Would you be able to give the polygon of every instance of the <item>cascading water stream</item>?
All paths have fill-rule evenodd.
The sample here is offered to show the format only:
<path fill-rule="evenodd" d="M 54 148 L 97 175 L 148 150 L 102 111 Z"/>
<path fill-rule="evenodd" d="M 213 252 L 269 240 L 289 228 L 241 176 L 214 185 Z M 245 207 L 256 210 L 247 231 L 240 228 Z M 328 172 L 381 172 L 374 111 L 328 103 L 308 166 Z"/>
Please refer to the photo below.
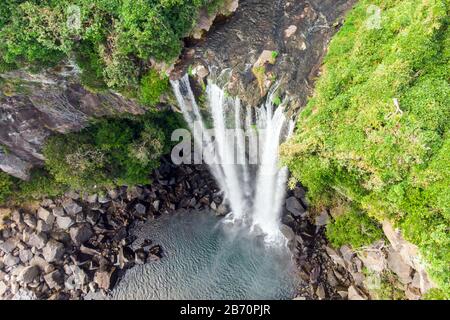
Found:
<path fill-rule="evenodd" d="M 272 101 L 276 86 L 271 91 L 264 105 L 259 108 L 242 107 L 239 99 L 227 97 L 222 89 L 216 84 L 209 82 L 206 89 L 207 95 L 207 111 L 213 120 L 212 129 L 207 128 L 205 119 L 194 97 L 187 74 L 182 78 L 171 82 L 177 100 L 185 119 L 194 135 L 194 141 L 203 153 L 203 158 L 219 185 L 232 211 L 227 217 L 227 221 L 249 224 L 253 231 L 263 233 L 267 242 L 285 243 L 285 239 L 280 230 L 280 213 L 284 196 L 287 176 L 287 167 L 279 168 L 278 147 L 283 140 L 293 132 L 293 121 L 286 121 L 283 104 L 275 109 Z"/>

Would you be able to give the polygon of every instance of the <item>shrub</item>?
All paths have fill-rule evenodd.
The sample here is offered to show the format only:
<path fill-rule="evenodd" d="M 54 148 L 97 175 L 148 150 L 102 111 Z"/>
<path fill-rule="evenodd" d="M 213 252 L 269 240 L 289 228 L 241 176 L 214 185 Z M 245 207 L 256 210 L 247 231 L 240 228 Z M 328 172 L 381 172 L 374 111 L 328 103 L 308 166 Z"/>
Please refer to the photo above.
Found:
<path fill-rule="evenodd" d="M 449 2 L 442 0 L 423 1 L 417 0 L 383 0 L 373 1 L 361 0 L 349 14 L 342 28 L 332 40 L 324 64 L 324 71 L 317 84 L 314 96 L 300 114 L 295 135 L 282 149 L 283 157 L 297 180 L 308 187 L 311 200 L 315 206 L 329 206 L 336 202 L 336 198 L 344 198 L 351 202 L 353 207 L 378 220 L 389 219 L 401 229 L 408 240 L 418 245 L 432 277 L 445 293 L 450 293 L 450 207 L 450 159 L 449 120 L 450 115 L 449 56 L 450 33 L 448 29 L 449 17 Z M 367 28 L 367 7 L 374 4 L 382 10 L 380 28 Z M 332 237 L 343 240 L 346 228 L 343 222 Z M 354 219 L 349 219 L 348 229 L 353 230 Z M 362 223 L 367 219 L 360 217 Z"/>
<path fill-rule="evenodd" d="M 13 178 L 7 174 L 1 171 L 0 172 L 0 204 L 6 201 L 12 195 L 13 191 Z"/>
<path fill-rule="evenodd" d="M 151 60 L 171 62 L 181 53 L 182 43 L 181 39 L 187 35 L 194 25 L 201 8 L 206 7 L 213 11 L 218 10 L 223 0 L 179 0 L 175 1 L 159 0 L 115 0 L 111 1 L 97 0 L 24 1 L 20 0 L 5 0 L 0 3 L 0 72 L 23 67 L 37 69 L 53 65 L 65 58 L 71 58 L 74 54 L 82 70 L 82 82 L 91 89 L 103 89 L 104 84 L 133 97 L 137 96 L 140 79 L 149 68 Z M 79 27 L 72 27 L 67 22 L 74 16 L 70 9 L 74 5 L 79 7 L 80 16 L 75 18 L 80 20 Z M 153 103 L 155 98 L 146 92 L 143 97 Z"/>
<path fill-rule="evenodd" d="M 105 188 L 116 184 L 123 185 L 145 184 L 150 182 L 149 177 L 151 170 L 159 166 L 159 160 L 161 156 L 169 151 L 171 145 L 170 138 L 171 130 L 180 126 L 180 117 L 174 113 L 148 113 L 143 116 L 96 120 L 92 125 L 78 133 L 71 133 L 64 135 L 55 135 L 48 140 L 44 148 L 44 154 L 46 158 L 46 168 L 54 178 L 56 182 L 74 189 L 88 191 Z"/>
<path fill-rule="evenodd" d="M 162 94 L 169 90 L 169 84 L 168 79 L 165 75 L 161 75 L 155 70 L 151 69 L 141 80 L 140 88 L 139 93 L 140 102 L 145 105 L 149 106 L 153 106 L 157 104 L 160 100 Z"/>
<path fill-rule="evenodd" d="M 355 249 L 368 245 L 378 240 L 383 238 L 383 233 L 377 222 L 370 218 L 365 214 L 352 209 L 350 211 L 338 217 L 331 223 L 326 226 L 326 233 L 327 237 L 334 247 L 339 247 L 345 244 L 350 244 Z"/>

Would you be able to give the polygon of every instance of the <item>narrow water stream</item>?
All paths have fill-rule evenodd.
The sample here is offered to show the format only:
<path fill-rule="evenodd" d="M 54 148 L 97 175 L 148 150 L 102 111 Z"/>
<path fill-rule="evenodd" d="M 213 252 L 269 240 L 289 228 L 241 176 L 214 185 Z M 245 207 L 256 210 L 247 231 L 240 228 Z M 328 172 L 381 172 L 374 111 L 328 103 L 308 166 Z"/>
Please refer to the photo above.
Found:
<path fill-rule="evenodd" d="M 127 272 L 112 293 L 113 299 L 290 299 L 294 297 L 297 283 L 290 254 L 286 249 L 278 247 L 268 248 L 263 239 L 256 238 L 237 226 L 227 226 L 220 222 L 220 219 L 209 213 L 183 213 L 163 217 L 147 223 L 136 229 L 137 242 L 150 238 L 153 242 L 163 245 L 164 257 L 159 261 L 135 267 Z"/>

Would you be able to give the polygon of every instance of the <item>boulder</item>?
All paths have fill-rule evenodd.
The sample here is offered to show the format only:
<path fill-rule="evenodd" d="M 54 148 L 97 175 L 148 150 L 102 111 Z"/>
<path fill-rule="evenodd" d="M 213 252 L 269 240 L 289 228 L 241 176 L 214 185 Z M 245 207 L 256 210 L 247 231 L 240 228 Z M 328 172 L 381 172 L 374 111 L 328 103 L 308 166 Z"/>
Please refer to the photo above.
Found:
<path fill-rule="evenodd" d="M 63 256 L 65 251 L 64 249 L 64 245 L 61 243 L 53 239 L 52 239 L 47 242 L 47 243 L 42 252 L 44 259 L 48 262 L 54 262 L 60 260 Z"/>
<path fill-rule="evenodd" d="M 93 235 L 94 234 L 92 229 L 90 225 L 86 223 L 83 223 L 70 228 L 70 236 L 73 242 L 78 246 L 88 241 Z"/>
<path fill-rule="evenodd" d="M 46 272 L 50 272 L 49 270 L 51 269 L 51 265 L 42 258 L 41 256 L 36 255 L 30 260 L 29 265 L 39 267 L 42 271 Z"/>
<path fill-rule="evenodd" d="M 348 300 L 367 300 L 367 297 L 354 286 L 353 285 L 348 288 Z"/>
<path fill-rule="evenodd" d="M 327 246 L 326 245 L 325 249 L 327 253 L 333 261 L 334 263 L 343 267 L 344 268 L 346 268 L 346 265 L 343 259 L 336 251 L 331 248 Z"/>
<path fill-rule="evenodd" d="M 16 265 L 20 262 L 20 259 L 18 257 L 14 256 L 10 253 L 6 254 L 3 260 L 4 265 L 8 267 L 12 267 Z"/>
<path fill-rule="evenodd" d="M 61 271 L 57 270 L 55 270 L 49 273 L 44 276 L 44 280 L 47 284 L 50 289 L 57 289 L 61 287 L 61 286 L 64 282 L 64 275 Z"/>
<path fill-rule="evenodd" d="M 59 229 L 65 230 L 69 229 L 74 223 L 74 221 L 72 217 L 68 216 L 59 216 L 56 218 L 56 222 Z"/>
<path fill-rule="evenodd" d="M 68 199 L 70 200 L 66 200 L 63 204 L 63 207 L 65 211 L 68 215 L 70 215 L 74 216 L 82 211 L 82 207 L 77 204 L 76 202 L 71 199 Z"/>
<path fill-rule="evenodd" d="M 8 239 L 4 242 L 0 244 L 0 250 L 7 254 L 8 253 L 12 252 L 16 247 L 17 245 L 17 240 L 12 238 Z"/>
<path fill-rule="evenodd" d="M 398 277 L 401 283 L 406 284 L 411 283 L 412 279 L 411 275 L 412 269 L 403 259 L 399 253 L 393 249 L 391 249 L 388 253 L 388 257 L 387 262 L 389 269 L 395 273 Z"/>
<path fill-rule="evenodd" d="M 46 223 L 42 220 L 38 220 L 36 229 L 38 233 L 43 232 L 47 232 L 51 231 L 52 227 L 53 226 Z"/>
<path fill-rule="evenodd" d="M 315 217 L 315 219 L 314 224 L 319 227 L 328 224 L 329 220 L 329 216 L 327 212 L 324 209 L 319 215 Z"/>
<path fill-rule="evenodd" d="M 24 217 L 24 223 L 28 226 L 33 229 L 36 228 L 37 224 L 37 220 L 36 217 L 30 214 L 25 214 Z"/>
<path fill-rule="evenodd" d="M 8 289 L 8 286 L 2 281 L 0 281 L 0 297 L 1 297 L 5 294 Z"/>
<path fill-rule="evenodd" d="M 281 224 L 280 229 L 281 232 L 285 237 L 289 243 L 295 240 L 295 234 L 291 227 L 288 226 L 284 224 Z"/>
<path fill-rule="evenodd" d="M 47 237 L 45 233 L 41 232 L 37 233 L 35 233 L 31 234 L 28 241 L 28 245 L 37 249 L 42 249 L 45 245 L 47 242 Z"/>
<path fill-rule="evenodd" d="M 137 214 L 141 216 L 145 215 L 147 210 L 145 206 L 146 205 L 140 204 L 142 203 L 137 203 L 134 208 L 136 213 Z"/>
<path fill-rule="evenodd" d="M 20 224 L 22 221 L 22 214 L 17 210 L 13 210 L 11 216 L 11 220 L 17 224 Z"/>
<path fill-rule="evenodd" d="M 381 273 L 386 267 L 387 261 L 386 263 L 386 258 L 384 254 L 381 250 L 374 250 L 368 249 L 359 254 L 360 259 L 361 259 L 366 267 L 370 270 L 374 272 Z"/>
<path fill-rule="evenodd" d="M 295 197 L 290 197 L 286 199 L 286 210 L 290 212 L 293 216 L 298 217 L 303 217 L 306 211 L 300 203 Z"/>
<path fill-rule="evenodd" d="M 52 225 L 55 219 L 54 215 L 47 210 L 41 207 L 38 210 L 37 214 L 39 218 L 47 224 L 50 225 Z"/>
<path fill-rule="evenodd" d="M 28 284 L 39 278 L 40 273 L 40 269 L 36 266 L 28 266 L 24 268 L 23 268 L 18 277 L 17 280 L 26 284 Z"/>
<path fill-rule="evenodd" d="M 19 253 L 19 259 L 20 259 L 22 263 L 26 263 L 32 259 L 33 257 L 33 253 L 28 249 L 24 250 L 20 250 Z"/>
<path fill-rule="evenodd" d="M 352 263 L 352 259 L 355 255 L 355 253 L 348 245 L 344 245 L 339 249 L 344 260 L 348 265 L 351 265 Z"/>
<path fill-rule="evenodd" d="M 96 203 L 98 199 L 98 195 L 96 194 L 92 194 L 94 195 L 89 195 L 87 198 L 87 202 L 91 204 L 92 204 Z"/>
<path fill-rule="evenodd" d="M 112 286 L 113 285 L 115 280 L 113 276 L 115 271 L 115 270 L 114 266 L 111 270 L 97 270 L 94 276 L 94 281 L 98 286 L 100 288 L 104 290 L 109 290 Z"/>
<path fill-rule="evenodd" d="M 61 217 L 66 215 L 63 208 L 61 207 L 57 207 L 52 210 L 53 215 L 57 217 Z"/>

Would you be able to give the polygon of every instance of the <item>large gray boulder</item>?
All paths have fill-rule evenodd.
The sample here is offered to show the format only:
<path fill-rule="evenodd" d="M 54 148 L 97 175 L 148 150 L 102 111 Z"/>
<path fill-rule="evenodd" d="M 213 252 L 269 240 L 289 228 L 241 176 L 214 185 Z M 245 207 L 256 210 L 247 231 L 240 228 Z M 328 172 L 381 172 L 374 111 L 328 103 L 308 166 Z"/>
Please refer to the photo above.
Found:
<path fill-rule="evenodd" d="M 294 197 L 290 197 L 286 199 L 286 210 L 296 217 L 300 217 L 304 215 L 306 211 L 298 200 Z"/>
<path fill-rule="evenodd" d="M 39 279 L 38 278 L 40 274 L 40 269 L 36 266 L 28 266 L 24 268 L 23 268 L 19 275 L 17 279 L 22 282 L 26 284 L 30 283 L 37 279 Z"/>
<path fill-rule="evenodd" d="M 47 243 L 42 252 L 44 259 L 48 262 L 54 262 L 60 260 L 63 256 L 65 251 L 64 249 L 64 245 L 61 243 L 53 239 L 52 239 L 47 242 Z"/>
<path fill-rule="evenodd" d="M 88 241 L 93 235 L 94 234 L 92 229 L 90 225 L 86 223 L 82 223 L 71 228 L 70 231 L 70 236 L 73 242 L 78 246 Z"/>

